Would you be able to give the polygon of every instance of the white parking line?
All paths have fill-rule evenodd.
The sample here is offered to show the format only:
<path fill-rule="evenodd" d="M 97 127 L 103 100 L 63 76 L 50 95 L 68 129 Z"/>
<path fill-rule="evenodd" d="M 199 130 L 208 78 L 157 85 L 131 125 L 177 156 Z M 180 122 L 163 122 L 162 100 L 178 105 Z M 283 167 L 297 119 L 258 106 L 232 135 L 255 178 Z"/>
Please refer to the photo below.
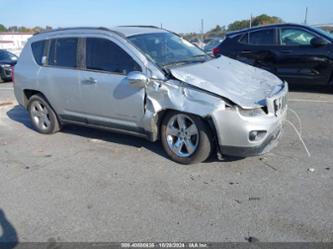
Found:
<path fill-rule="evenodd" d="M 333 101 L 319 100 L 303 99 L 290 99 L 287 101 L 294 102 L 303 102 L 318 103 L 324 103 L 333 104 Z"/>
<path fill-rule="evenodd" d="M 12 88 L 0 88 L 0 90 L 15 90 Z"/>

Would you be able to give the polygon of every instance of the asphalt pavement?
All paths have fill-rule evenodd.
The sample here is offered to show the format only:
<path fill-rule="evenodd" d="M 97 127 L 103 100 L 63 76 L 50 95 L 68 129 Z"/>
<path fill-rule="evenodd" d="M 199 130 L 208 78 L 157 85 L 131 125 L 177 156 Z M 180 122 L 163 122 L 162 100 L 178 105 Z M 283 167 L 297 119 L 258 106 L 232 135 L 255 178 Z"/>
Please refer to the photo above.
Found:
<path fill-rule="evenodd" d="M 49 241 L 70 242 L 149 241 L 199 241 L 203 242 L 244 241 L 250 236 L 260 241 L 278 242 L 287 241 L 333 241 L 333 90 L 326 87 L 299 87 L 292 89 L 289 95 L 289 107 L 288 120 L 279 146 L 266 155 L 234 161 L 226 159 L 222 161 L 212 158 L 209 162 L 190 166 L 176 164 L 167 158 L 160 143 L 151 143 L 142 139 L 93 129 L 73 126 L 65 127 L 63 131 L 51 136 L 38 134 L 32 128 L 27 112 L 16 103 L 11 83 L 0 84 L 0 209 L 0 225 L 7 241 L 12 240 L 42 242 Z"/>

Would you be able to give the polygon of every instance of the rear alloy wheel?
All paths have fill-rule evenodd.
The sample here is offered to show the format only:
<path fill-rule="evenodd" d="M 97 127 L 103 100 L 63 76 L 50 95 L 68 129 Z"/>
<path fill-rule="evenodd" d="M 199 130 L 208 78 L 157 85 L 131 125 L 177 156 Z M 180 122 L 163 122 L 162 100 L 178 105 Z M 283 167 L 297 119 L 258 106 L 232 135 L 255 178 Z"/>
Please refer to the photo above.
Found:
<path fill-rule="evenodd" d="M 169 112 L 162 122 L 161 131 L 161 138 L 164 149 L 170 158 L 178 163 L 187 164 L 192 164 L 205 161 L 209 156 L 212 150 L 211 134 L 209 129 L 202 119 L 196 116 L 178 112 Z"/>
<path fill-rule="evenodd" d="M 27 108 L 31 118 L 33 126 L 37 131 L 43 134 L 51 134 L 55 133 L 60 130 L 60 125 L 56 115 L 52 108 L 50 106 L 44 98 L 40 95 L 33 95 L 29 100 L 28 108 Z"/>

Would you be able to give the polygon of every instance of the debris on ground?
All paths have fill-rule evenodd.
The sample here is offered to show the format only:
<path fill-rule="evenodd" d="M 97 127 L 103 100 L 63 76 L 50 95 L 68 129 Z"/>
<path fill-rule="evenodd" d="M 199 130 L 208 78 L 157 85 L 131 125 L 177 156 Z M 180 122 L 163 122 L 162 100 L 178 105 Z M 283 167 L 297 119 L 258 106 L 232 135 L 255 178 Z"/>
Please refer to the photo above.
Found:
<path fill-rule="evenodd" d="M 260 199 L 260 197 L 249 197 L 249 201 L 259 201 Z"/>
<path fill-rule="evenodd" d="M 229 185 L 239 185 L 239 183 L 237 182 L 229 182 Z"/>
<path fill-rule="evenodd" d="M 266 158 L 265 157 L 261 157 L 258 159 L 262 162 L 263 162 L 264 165 L 270 168 L 275 171 L 277 171 L 277 169 L 271 165 L 267 162 L 266 163 Z"/>
<path fill-rule="evenodd" d="M 308 168 L 307 171 L 311 173 L 315 172 L 315 169 L 313 168 Z"/>
<path fill-rule="evenodd" d="M 4 101 L 6 102 L 0 102 L 0 108 L 2 106 L 6 106 L 13 105 L 13 102 L 9 101 Z"/>
<path fill-rule="evenodd" d="M 259 242 L 259 239 L 255 238 L 257 237 L 250 236 L 249 237 L 245 237 L 245 240 L 249 242 L 250 243 L 254 243 Z"/>
<path fill-rule="evenodd" d="M 100 139 L 89 139 L 89 142 L 96 143 L 103 143 L 104 141 Z"/>
<path fill-rule="evenodd" d="M 329 170 L 331 169 L 328 167 L 324 169 Z"/>

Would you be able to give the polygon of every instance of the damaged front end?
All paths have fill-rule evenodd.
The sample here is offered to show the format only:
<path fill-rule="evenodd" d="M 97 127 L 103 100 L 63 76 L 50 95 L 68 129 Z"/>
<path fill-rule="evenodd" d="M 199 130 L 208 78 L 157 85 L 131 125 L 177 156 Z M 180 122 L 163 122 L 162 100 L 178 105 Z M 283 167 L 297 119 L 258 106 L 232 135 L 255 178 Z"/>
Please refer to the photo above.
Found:
<path fill-rule="evenodd" d="M 251 84 L 246 87 L 241 88 L 234 85 L 228 89 L 228 85 L 230 81 L 226 84 L 221 81 L 220 86 L 210 78 L 210 81 L 205 79 L 205 75 L 198 77 L 199 71 L 192 66 L 170 71 L 169 79 L 163 80 L 151 79 L 146 86 L 145 109 L 145 113 L 142 125 L 149 135 L 150 140 L 155 141 L 159 139 L 159 126 L 164 114 L 169 110 L 177 111 L 196 115 L 207 121 L 215 137 L 216 144 L 220 150 L 220 154 L 231 156 L 243 157 L 259 155 L 271 150 L 277 143 L 282 131 L 283 122 L 286 118 L 288 85 L 265 71 L 254 69 L 255 71 L 249 74 L 248 70 L 254 70 L 246 67 L 247 75 L 254 78 L 259 84 Z M 214 71 L 216 76 L 216 65 L 207 65 Z M 188 70 L 196 73 L 186 72 L 181 70 Z M 269 88 L 265 88 L 263 84 L 268 84 Z M 198 64 L 199 67 L 210 62 L 202 64 Z M 272 79 L 273 83 L 266 82 Z M 208 73 L 208 70 L 200 72 Z"/>
<path fill-rule="evenodd" d="M 210 115 L 215 110 L 224 110 L 229 106 L 223 98 L 213 94 L 210 94 L 202 90 L 191 87 L 188 84 L 174 79 L 166 81 L 154 80 L 150 80 L 146 87 L 145 108 L 145 113 L 143 121 L 143 127 L 148 132 L 150 141 L 155 141 L 159 139 L 159 125 L 166 111 L 177 111 L 191 114 L 199 116 L 209 121 Z"/>

